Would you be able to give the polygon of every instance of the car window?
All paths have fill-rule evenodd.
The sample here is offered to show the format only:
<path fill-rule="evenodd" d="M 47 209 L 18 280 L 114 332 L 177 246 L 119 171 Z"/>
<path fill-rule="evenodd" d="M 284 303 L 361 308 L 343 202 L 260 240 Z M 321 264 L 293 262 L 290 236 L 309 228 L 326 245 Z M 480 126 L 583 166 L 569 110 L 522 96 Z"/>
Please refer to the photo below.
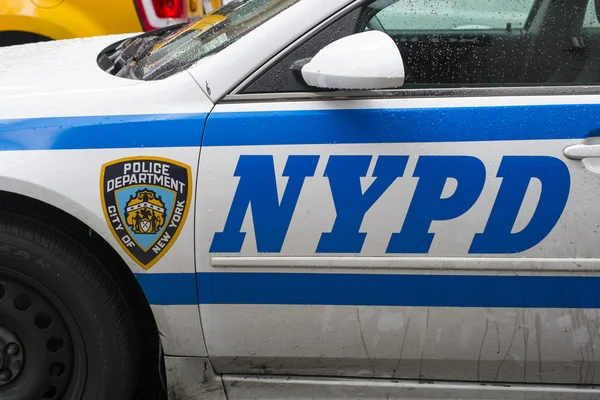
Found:
<path fill-rule="evenodd" d="M 233 0 L 217 10 L 163 38 L 156 44 L 150 52 L 135 65 L 133 72 L 136 78 L 144 80 L 153 80 L 165 78 L 188 68 L 201 59 L 223 49 L 300 0 Z"/>
<path fill-rule="evenodd" d="M 360 16 L 356 19 L 342 18 L 313 34 L 311 38 L 284 56 L 273 66 L 243 89 L 243 93 L 324 91 L 308 87 L 289 69 L 293 63 L 313 56 L 326 45 L 345 36 L 370 30 L 383 31 L 393 39 L 402 55 L 406 76 L 403 88 L 407 89 L 584 85 L 600 85 L 600 31 L 583 29 L 600 25 L 594 7 L 595 0 L 542 1 L 536 0 L 377 0 L 366 3 L 360 10 Z M 354 16 L 355 9 L 347 13 Z"/>
<path fill-rule="evenodd" d="M 394 2 L 391 6 L 389 1 L 377 1 L 370 6 L 373 9 L 380 9 L 373 18 L 387 31 L 392 30 L 438 30 L 461 29 L 505 29 L 508 25 L 518 29 L 524 26 L 533 5 L 533 0 L 474 1 L 470 0 L 406 0 Z"/>

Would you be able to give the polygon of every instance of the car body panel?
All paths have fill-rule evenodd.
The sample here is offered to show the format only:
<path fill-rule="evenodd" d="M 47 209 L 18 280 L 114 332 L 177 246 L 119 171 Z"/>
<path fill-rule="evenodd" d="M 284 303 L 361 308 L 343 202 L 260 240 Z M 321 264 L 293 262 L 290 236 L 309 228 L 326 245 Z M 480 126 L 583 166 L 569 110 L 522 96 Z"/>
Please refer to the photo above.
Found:
<path fill-rule="evenodd" d="M 0 119 L 102 116 L 168 114 L 182 114 L 207 113 L 213 106 L 187 73 L 181 73 L 168 80 L 144 82 L 111 76 L 100 69 L 97 63 L 98 54 L 107 46 L 131 36 L 127 34 L 93 38 L 74 39 L 62 41 L 39 43 L 0 49 L 0 54 L 4 60 L 13 60 L 0 63 L 0 94 L 2 101 L 0 112 Z M 80 100 L 85 94 L 85 102 Z M 37 61 L 33 63 L 32 54 Z M 199 144 L 201 131 L 197 139 Z"/>
<path fill-rule="evenodd" d="M 53 96 L 74 91 L 86 92 L 101 89 L 116 89 L 139 84 L 139 82 L 126 79 L 116 79 L 100 69 L 97 62 L 98 55 L 103 49 L 116 42 L 128 38 L 132 34 L 126 34 L 92 38 L 72 39 L 61 41 L 35 43 L 14 47 L 0 48 L 0 57 L 11 61 L 0 64 L 0 95 L 16 95 L 25 97 L 34 94 L 42 93 Z M 37 56 L 32 61 L 32 54 Z"/>
<path fill-rule="evenodd" d="M 166 272 L 193 273 L 194 268 L 193 237 L 193 215 L 189 216 L 187 221 L 173 246 L 149 271 L 145 271 L 123 251 L 109 229 L 100 200 L 99 185 L 101 168 L 103 164 L 119 159 L 133 156 L 160 157 L 172 159 L 191 165 L 197 162 L 199 150 L 197 146 L 167 148 L 163 147 L 143 147 L 143 141 L 137 146 L 130 148 L 89 149 L 83 152 L 76 149 L 62 150 L 18 150 L 6 151 L 6 138 L 15 132 L 6 129 L 6 120 L 1 120 L 0 125 L 0 133 L 3 150 L 0 154 L 2 169 L 0 184 L 3 191 L 17 193 L 51 205 L 65 211 L 83 223 L 109 243 L 127 264 L 133 273 L 147 275 L 161 271 Z M 206 356 L 204 348 L 197 306 L 182 304 L 153 304 L 152 308 L 161 336 L 165 354 L 177 356 Z M 45 128 L 50 135 L 57 131 L 50 128 Z M 194 294 L 195 285 L 190 288 Z M 119 116 L 124 120 L 128 116 Z M 202 123 L 197 124 L 201 130 Z"/>
<path fill-rule="evenodd" d="M 596 311 L 595 279 L 586 277 L 598 271 L 600 249 L 596 245 L 600 213 L 595 205 L 600 177 L 578 161 L 566 160 L 561 153 L 566 146 L 596 140 L 598 96 L 524 97 L 318 101 L 218 105 L 208 119 L 200 163 L 198 184 L 207 194 L 198 197 L 197 255 L 199 296 L 204 333 L 209 354 L 218 372 L 448 380 L 563 383 L 596 383 L 596 374 L 580 372 L 594 369 L 594 336 L 581 336 L 600 324 Z M 461 216 L 430 222 L 423 214 L 452 212 L 458 206 L 427 201 L 423 194 L 433 189 L 430 170 L 442 172 L 456 161 L 471 172 L 444 185 L 442 197 L 467 196 L 471 184 L 478 187 Z M 352 185 L 375 201 L 363 217 Z M 399 177 L 390 184 L 378 162 L 397 163 Z M 510 183 L 515 176 L 526 177 L 536 177 L 520 189 Z M 510 221 L 510 231 L 499 227 L 499 221 Z M 552 128 L 541 129 L 536 121 L 545 120 Z M 342 162 L 343 169 L 335 173 L 335 162 Z M 430 167 L 418 167 L 421 160 L 432 163 Z M 377 180 L 384 180 L 388 186 L 378 186 Z"/>
<path fill-rule="evenodd" d="M 288 398 L 330 400 L 354 398 L 367 399 L 404 400 L 408 399 L 481 400 L 503 400 L 507 399 L 522 400 L 544 400 L 550 398 L 560 400 L 592 400 L 598 398 L 598 391 L 592 388 L 579 388 L 536 385 L 502 385 L 423 381 L 412 381 L 384 379 L 371 379 L 349 380 L 319 377 L 311 378 L 268 376 L 251 376 L 232 375 L 222 378 L 229 400 L 256 398 L 275 400 Z"/>
<path fill-rule="evenodd" d="M 121 158 L 147 156 L 172 159 L 191 166 L 197 165 L 204 120 L 213 106 L 187 72 L 180 74 L 167 81 L 139 82 L 107 75 L 96 64 L 97 54 L 107 46 L 130 35 L 114 36 L 41 43 L 0 49 L 2 59 L 13 61 L 1 64 L 0 104 L 0 163 L 3 167 L 0 179 L 1 190 L 17 193 L 39 200 L 66 211 L 89 227 L 113 246 L 134 273 L 173 272 L 194 273 L 193 213 L 189 215 L 174 246 L 147 272 L 124 252 L 110 230 L 104 215 L 99 190 L 101 169 L 104 164 Z M 165 353 L 170 355 L 205 356 L 197 306 L 156 304 L 152 306 L 162 336 Z M 42 53 L 39 63 L 31 64 L 32 57 Z M 191 168 L 193 185 L 195 189 L 196 168 Z"/>

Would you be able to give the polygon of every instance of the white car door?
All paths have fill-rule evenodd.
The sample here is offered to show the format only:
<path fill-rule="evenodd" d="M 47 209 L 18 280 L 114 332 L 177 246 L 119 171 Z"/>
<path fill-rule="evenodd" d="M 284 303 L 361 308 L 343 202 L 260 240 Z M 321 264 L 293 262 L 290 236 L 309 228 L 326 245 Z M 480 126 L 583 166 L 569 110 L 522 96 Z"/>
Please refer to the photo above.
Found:
<path fill-rule="evenodd" d="M 197 218 L 198 295 L 207 351 L 218 373 L 242 373 L 545 383 L 599 383 L 596 373 L 600 299 L 598 270 L 600 209 L 597 205 L 600 181 L 597 147 L 600 124 L 600 90 L 588 85 L 600 83 L 594 51 L 600 44 L 598 32 L 587 31 L 592 49 L 583 56 L 574 48 L 565 53 L 562 45 L 573 45 L 564 27 L 581 30 L 586 1 L 573 9 L 557 2 L 540 8 L 530 1 L 526 21 L 498 21 L 498 27 L 458 31 L 436 30 L 435 24 L 408 31 L 386 27 L 374 20 L 389 7 L 403 1 L 377 1 L 357 8 L 289 49 L 214 108 L 207 121 L 199 168 Z M 291 69 L 294 62 L 312 56 L 327 43 L 370 28 L 386 31 L 397 43 L 407 68 L 407 84 L 400 90 L 334 93 L 306 87 Z"/>

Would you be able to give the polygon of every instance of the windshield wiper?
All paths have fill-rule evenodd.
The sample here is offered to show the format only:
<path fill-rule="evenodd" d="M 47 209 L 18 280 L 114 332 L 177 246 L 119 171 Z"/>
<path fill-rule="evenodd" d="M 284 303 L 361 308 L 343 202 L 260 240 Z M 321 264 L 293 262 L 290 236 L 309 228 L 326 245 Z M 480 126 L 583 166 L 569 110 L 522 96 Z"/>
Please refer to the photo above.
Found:
<path fill-rule="evenodd" d="M 121 43 L 110 53 L 103 53 L 99 56 L 98 61 L 99 65 L 108 73 L 115 75 L 119 75 L 124 68 L 132 62 L 138 59 L 140 51 L 147 52 L 148 47 L 150 48 L 160 39 L 157 37 L 139 37 L 126 40 Z"/>
<path fill-rule="evenodd" d="M 141 59 L 150 52 L 155 45 L 167 35 L 187 24 L 180 23 L 145 33 L 136 37 L 127 39 L 115 46 L 111 46 L 111 51 L 106 50 L 98 56 L 98 64 L 107 72 L 113 75 L 122 76 L 127 73 L 128 68 L 132 63 Z"/>
<path fill-rule="evenodd" d="M 117 58 L 116 62 L 122 68 L 140 59 L 148 53 L 161 38 L 154 36 L 152 37 L 148 37 L 140 38 L 135 41 L 124 50 L 121 55 Z"/>
<path fill-rule="evenodd" d="M 128 66 L 137 61 L 147 54 L 152 49 L 156 43 L 160 41 L 160 37 L 154 36 L 150 37 L 139 37 L 129 44 L 121 51 L 114 54 L 113 65 L 113 69 L 109 72 L 117 76 L 122 76 L 127 72 Z"/>

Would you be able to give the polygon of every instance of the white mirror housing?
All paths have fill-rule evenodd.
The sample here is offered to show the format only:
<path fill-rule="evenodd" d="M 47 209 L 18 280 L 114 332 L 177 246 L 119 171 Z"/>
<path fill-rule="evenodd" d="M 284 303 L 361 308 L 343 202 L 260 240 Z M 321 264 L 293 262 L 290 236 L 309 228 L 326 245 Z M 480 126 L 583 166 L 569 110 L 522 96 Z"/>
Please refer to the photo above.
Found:
<path fill-rule="evenodd" d="M 326 46 L 317 53 L 301 70 L 302 77 L 309 86 L 326 89 L 353 90 L 368 90 L 397 88 L 404 84 L 405 72 L 402 58 L 399 50 L 392 38 L 381 31 L 368 31 L 342 38 Z"/>

